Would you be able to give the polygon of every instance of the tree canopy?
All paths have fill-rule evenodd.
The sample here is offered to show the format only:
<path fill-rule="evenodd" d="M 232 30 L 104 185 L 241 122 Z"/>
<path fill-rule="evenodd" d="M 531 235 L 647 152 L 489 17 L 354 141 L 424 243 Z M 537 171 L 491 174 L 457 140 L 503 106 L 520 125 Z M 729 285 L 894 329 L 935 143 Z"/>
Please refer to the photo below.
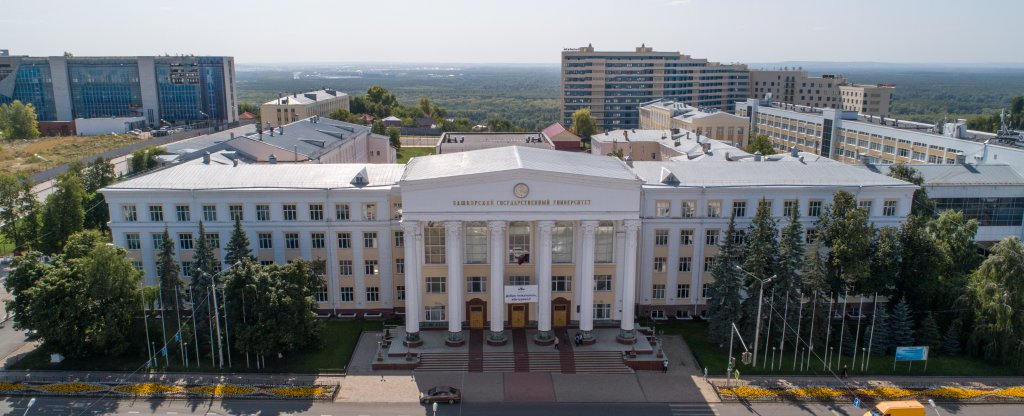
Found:
<path fill-rule="evenodd" d="M 574 112 L 572 116 L 572 122 L 571 129 L 573 133 L 581 138 L 584 142 L 589 143 L 591 136 L 597 133 L 597 127 L 596 122 L 590 110 L 588 109 L 581 109 Z"/>
<path fill-rule="evenodd" d="M 18 100 L 14 100 L 12 103 L 0 105 L 0 138 L 7 140 L 18 140 L 33 139 L 39 137 L 40 133 L 38 128 L 37 117 L 35 110 L 32 104 L 24 104 Z"/>
<path fill-rule="evenodd" d="M 766 135 L 758 134 L 748 144 L 745 149 L 746 152 L 753 154 L 759 152 L 763 155 L 772 155 L 777 153 L 777 152 Z"/>

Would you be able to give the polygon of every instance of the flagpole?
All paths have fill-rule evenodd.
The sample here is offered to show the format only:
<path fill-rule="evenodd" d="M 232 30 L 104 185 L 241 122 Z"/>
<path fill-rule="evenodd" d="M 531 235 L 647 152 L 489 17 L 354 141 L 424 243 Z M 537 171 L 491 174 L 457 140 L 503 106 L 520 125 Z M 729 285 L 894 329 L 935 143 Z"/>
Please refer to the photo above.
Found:
<path fill-rule="evenodd" d="M 781 368 L 784 352 L 784 343 L 785 337 L 788 321 L 788 309 L 790 301 L 789 293 L 787 292 L 793 287 L 789 287 L 786 291 L 786 302 L 784 310 L 783 319 L 783 327 L 781 333 L 779 351 L 779 366 L 781 370 Z"/>
<path fill-rule="evenodd" d="M 223 369 L 224 368 L 224 364 L 223 347 L 221 343 L 221 333 L 220 322 L 219 307 L 217 298 L 216 289 L 213 281 L 211 281 L 211 292 L 213 293 L 214 311 L 216 315 L 217 342 L 218 346 L 219 360 L 220 368 Z"/>
<path fill-rule="evenodd" d="M 161 313 L 162 335 L 164 348 L 168 346 L 166 335 L 166 318 L 165 313 L 166 307 L 166 303 L 164 299 L 162 288 L 162 283 L 158 283 L 158 289 L 160 293 Z M 169 358 L 165 354 L 165 362 L 169 367 Z"/>
<path fill-rule="evenodd" d="M 816 288 L 812 293 L 812 316 L 810 324 L 809 337 L 808 344 L 808 353 L 806 356 L 806 363 L 803 367 L 806 369 L 809 369 L 810 360 L 813 352 L 814 332 L 814 325 L 816 317 L 816 306 L 817 296 L 819 293 Z"/>
<path fill-rule="evenodd" d="M 823 353 L 826 354 L 826 358 L 823 362 L 823 371 L 828 367 L 830 367 L 830 363 L 829 346 L 831 334 L 831 316 L 833 304 L 833 294 L 834 293 L 830 292 L 829 297 L 829 308 L 827 318 L 826 343 L 824 348 Z"/>
<path fill-rule="evenodd" d="M 149 357 L 149 366 L 153 366 L 153 354 L 150 342 L 150 336 L 148 328 L 148 314 L 146 310 L 145 300 L 144 293 L 140 291 L 140 298 L 142 301 L 142 307 L 146 337 L 147 353 Z"/>
<path fill-rule="evenodd" d="M 845 327 L 845 315 L 847 310 L 848 302 L 849 288 L 847 287 L 844 297 L 841 325 L 841 332 L 839 338 L 840 345 L 840 349 L 837 355 L 836 369 L 838 369 L 841 362 L 842 348 L 844 343 Z"/>
<path fill-rule="evenodd" d="M 181 328 L 180 305 L 178 291 L 179 288 L 176 285 L 175 290 L 175 307 L 177 318 L 177 334 L 179 346 L 181 352 L 182 358 L 182 364 L 185 365 L 185 352 L 184 345 L 181 338 Z"/>
<path fill-rule="evenodd" d="M 871 330 L 869 338 L 869 344 L 867 348 L 867 355 L 862 366 L 866 371 L 869 366 L 870 357 L 873 344 L 873 335 L 875 331 L 876 326 L 877 312 L 877 292 L 875 292 L 873 299 L 873 317 L 871 326 Z"/>
<path fill-rule="evenodd" d="M 197 331 L 196 316 L 196 304 L 194 300 L 192 288 L 190 284 L 189 288 L 189 292 L 191 305 L 191 312 L 193 323 L 194 338 L 193 341 L 195 347 L 197 368 L 201 367 L 200 355 L 199 350 L 199 343 Z"/>
<path fill-rule="evenodd" d="M 863 308 L 863 294 L 861 294 L 859 298 L 859 306 L 857 324 L 856 330 L 856 334 L 854 338 L 855 344 L 853 350 L 853 359 L 851 363 L 851 367 L 856 367 L 857 349 L 859 345 L 859 339 L 861 323 L 863 319 L 863 314 L 862 316 Z"/>
<path fill-rule="evenodd" d="M 767 353 L 770 342 L 770 338 L 772 322 L 772 317 L 774 313 L 774 298 L 775 289 L 773 286 L 771 294 L 771 300 L 769 318 L 768 329 L 766 335 L 764 358 L 762 362 L 762 368 L 767 367 L 767 360 L 768 355 Z"/>
<path fill-rule="evenodd" d="M 795 371 L 797 367 L 799 346 L 800 346 L 801 334 L 800 332 L 802 320 L 802 312 L 803 304 L 802 291 L 798 289 L 798 297 L 800 301 L 800 305 L 798 311 L 798 316 L 796 332 L 797 336 L 795 345 L 794 349 L 794 353 L 793 370 Z"/>
<path fill-rule="evenodd" d="M 225 311 L 224 320 L 225 338 L 225 342 L 227 345 L 228 367 L 232 367 L 231 354 L 230 339 L 230 335 L 228 325 L 227 299 L 226 293 L 222 287 L 222 292 L 224 300 L 223 303 Z"/>

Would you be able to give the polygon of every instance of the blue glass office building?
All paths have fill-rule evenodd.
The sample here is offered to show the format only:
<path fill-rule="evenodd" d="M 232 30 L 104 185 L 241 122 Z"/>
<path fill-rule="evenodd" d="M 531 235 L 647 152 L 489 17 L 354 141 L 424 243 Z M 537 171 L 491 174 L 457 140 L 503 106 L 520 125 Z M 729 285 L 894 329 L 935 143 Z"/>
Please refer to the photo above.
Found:
<path fill-rule="evenodd" d="M 0 55 L 0 104 L 18 100 L 35 106 L 39 121 L 68 121 L 81 118 L 142 117 L 152 127 L 168 124 L 180 124 L 204 121 L 220 124 L 237 123 L 237 106 L 233 57 L 181 56 L 139 57 L 36 57 Z"/>

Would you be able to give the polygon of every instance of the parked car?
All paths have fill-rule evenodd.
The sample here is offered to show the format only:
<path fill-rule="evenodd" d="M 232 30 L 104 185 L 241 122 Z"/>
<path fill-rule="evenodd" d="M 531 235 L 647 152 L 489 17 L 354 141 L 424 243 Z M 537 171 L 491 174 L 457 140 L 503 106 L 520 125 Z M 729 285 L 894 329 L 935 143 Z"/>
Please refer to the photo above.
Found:
<path fill-rule="evenodd" d="M 436 386 L 421 393 L 420 398 L 420 402 L 424 404 L 438 402 L 445 402 L 451 404 L 461 402 L 461 390 L 448 386 Z"/>

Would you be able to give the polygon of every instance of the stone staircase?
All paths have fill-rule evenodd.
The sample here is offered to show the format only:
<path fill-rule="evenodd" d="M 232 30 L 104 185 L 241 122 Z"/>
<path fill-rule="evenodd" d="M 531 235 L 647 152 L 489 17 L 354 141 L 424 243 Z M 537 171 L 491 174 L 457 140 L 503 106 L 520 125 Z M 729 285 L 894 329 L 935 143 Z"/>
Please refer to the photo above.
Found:
<path fill-rule="evenodd" d="M 623 364 L 621 352 L 612 351 L 582 351 L 575 349 L 574 354 L 575 373 L 612 374 L 630 374 L 635 372 Z M 420 364 L 415 370 L 425 372 L 452 371 L 469 371 L 470 354 L 451 352 L 425 352 L 420 354 Z M 561 357 L 559 351 L 528 352 L 525 357 L 528 363 L 529 372 L 543 372 L 562 373 Z M 490 352 L 482 355 L 483 360 L 481 372 L 516 372 L 516 354 L 512 352 Z M 520 363 L 520 372 L 524 372 Z"/>

